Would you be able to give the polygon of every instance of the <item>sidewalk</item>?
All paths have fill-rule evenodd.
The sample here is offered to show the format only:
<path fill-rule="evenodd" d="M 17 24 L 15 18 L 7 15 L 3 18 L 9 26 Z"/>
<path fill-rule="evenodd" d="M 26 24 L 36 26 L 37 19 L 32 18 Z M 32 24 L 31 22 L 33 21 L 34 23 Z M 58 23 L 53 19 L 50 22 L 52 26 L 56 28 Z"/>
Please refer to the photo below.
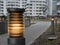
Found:
<path fill-rule="evenodd" d="M 0 45 L 8 45 L 7 42 L 8 37 L 7 34 L 3 34 L 5 35 L 0 35 Z"/>
<path fill-rule="evenodd" d="M 26 28 L 25 34 L 26 40 L 26 45 L 30 45 L 31 43 L 35 41 L 35 39 L 36 39 L 41 35 L 50 27 L 51 23 L 49 22 L 41 22 L 43 21 L 39 22 L 35 24 L 30 26 L 31 27 Z"/>
<path fill-rule="evenodd" d="M 44 33 L 48 28 L 51 24 L 50 22 L 39 22 L 35 24 L 30 26 L 31 27 L 27 27 L 24 34 L 26 39 L 26 45 L 30 45 L 33 41 L 34 43 L 34 40 Z M 0 45 L 8 45 L 7 40 L 8 37 L 7 34 L 3 34 L 5 35 L 0 35 Z"/>

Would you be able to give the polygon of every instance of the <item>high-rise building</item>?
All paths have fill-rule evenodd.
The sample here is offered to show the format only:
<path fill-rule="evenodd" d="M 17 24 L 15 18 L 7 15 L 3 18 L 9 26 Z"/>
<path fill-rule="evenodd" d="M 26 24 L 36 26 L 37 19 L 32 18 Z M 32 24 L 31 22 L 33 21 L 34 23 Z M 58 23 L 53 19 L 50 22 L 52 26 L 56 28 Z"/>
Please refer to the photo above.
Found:
<path fill-rule="evenodd" d="M 26 9 L 27 15 L 25 16 L 42 16 L 46 17 L 47 13 L 46 11 L 47 9 L 47 4 L 46 0 L 29 0 L 26 5 Z"/>
<path fill-rule="evenodd" d="M 15 1 L 10 0 L 6 0 L 6 8 L 20 8 L 20 0 L 13 0 Z"/>
<path fill-rule="evenodd" d="M 5 3 L 6 5 L 6 9 L 5 13 L 7 14 L 7 8 L 20 8 L 20 0 L 13 0 L 15 1 L 11 0 L 6 0 L 3 2 L 7 2 Z"/>
<path fill-rule="evenodd" d="M 6 7 L 9 8 L 25 8 L 25 7 L 27 0 L 13 0 L 15 1 L 11 0 L 6 0 Z"/>
<path fill-rule="evenodd" d="M 56 6 L 57 8 L 56 3 L 57 5 L 57 0 L 47 0 L 48 10 L 48 12 L 47 12 L 49 16 L 56 15 L 57 14 L 56 10 L 57 10 Z"/>
<path fill-rule="evenodd" d="M 20 0 L 20 8 L 26 8 L 27 0 Z"/>
<path fill-rule="evenodd" d="M 0 0 L 0 6 L 1 4 L 0 9 L 1 10 L 0 13 L 1 15 L 5 14 L 3 15 L 7 15 L 7 8 L 25 8 L 26 10 L 25 14 L 28 16 L 42 16 L 46 17 L 47 13 L 47 1 L 45 0 Z"/>
<path fill-rule="evenodd" d="M 60 0 L 57 0 L 57 15 L 60 16 Z"/>
<path fill-rule="evenodd" d="M 2 0 L 0 0 L 0 16 L 4 15 L 4 1 Z"/>
<path fill-rule="evenodd" d="M 27 0 L 0 0 L 0 16 L 5 15 L 7 15 L 7 8 L 25 8 Z"/>

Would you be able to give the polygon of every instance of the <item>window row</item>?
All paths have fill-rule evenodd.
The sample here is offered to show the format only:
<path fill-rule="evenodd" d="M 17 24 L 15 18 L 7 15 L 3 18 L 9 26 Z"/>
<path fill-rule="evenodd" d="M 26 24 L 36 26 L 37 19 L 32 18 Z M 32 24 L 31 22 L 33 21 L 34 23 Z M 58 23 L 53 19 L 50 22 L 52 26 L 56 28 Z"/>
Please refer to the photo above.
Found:
<path fill-rule="evenodd" d="M 0 4 L 0 6 L 3 6 L 3 4 Z"/>
<path fill-rule="evenodd" d="M 36 15 L 43 15 L 43 13 L 36 13 Z M 32 13 L 28 13 L 28 14 L 33 15 Z M 35 13 L 34 12 L 34 14 L 35 14 Z"/>
<path fill-rule="evenodd" d="M 48 3 L 45 1 L 30 1 L 31 3 L 35 2 L 38 3 L 36 2 L 41 3 Z"/>
<path fill-rule="evenodd" d="M 0 3 L 3 3 L 3 1 L 0 1 Z"/>
<path fill-rule="evenodd" d="M 18 4 L 14 4 L 10 3 L 12 4 L 6 4 L 6 6 L 21 6 Z"/>

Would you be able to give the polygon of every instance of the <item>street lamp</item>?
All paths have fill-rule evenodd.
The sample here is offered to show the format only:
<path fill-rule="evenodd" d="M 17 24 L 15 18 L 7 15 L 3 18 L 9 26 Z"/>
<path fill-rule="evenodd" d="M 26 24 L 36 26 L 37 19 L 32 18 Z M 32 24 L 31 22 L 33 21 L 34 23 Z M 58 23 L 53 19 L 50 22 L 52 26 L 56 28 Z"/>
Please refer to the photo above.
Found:
<path fill-rule="evenodd" d="M 58 39 L 57 38 L 56 34 L 55 36 L 54 26 L 55 16 L 51 16 L 50 20 L 51 18 L 51 35 L 48 36 L 48 40 L 51 41 Z"/>
<path fill-rule="evenodd" d="M 55 25 L 57 29 L 57 17 L 55 17 Z"/>
<path fill-rule="evenodd" d="M 14 8 L 8 8 L 7 10 L 9 14 L 8 27 L 8 34 L 9 36 L 8 41 L 8 45 L 25 45 L 25 39 L 23 35 L 24 27 L 23 18 L 23 14 L 25 10 L 24 9 Z"/>
<path fill-rule="evenodd" d="M 55 34 L 54 29 L 54 17 L 51 17 L 51 34 Z"/>
<path fill-rule="evenodd" d="M 52 18 L 51 21 L 54 21 L 54 18 Z"/>

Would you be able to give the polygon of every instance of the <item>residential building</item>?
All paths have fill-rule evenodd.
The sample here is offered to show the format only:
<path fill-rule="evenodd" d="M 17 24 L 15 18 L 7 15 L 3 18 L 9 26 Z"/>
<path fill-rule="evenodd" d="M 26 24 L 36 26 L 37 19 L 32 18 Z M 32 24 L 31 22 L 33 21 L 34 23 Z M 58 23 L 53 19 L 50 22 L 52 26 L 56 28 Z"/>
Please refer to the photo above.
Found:
<path fill-rule="evenodd" d="M 0 0 L 0 16 L 5 15 L 7 15 L 7 8 L 25 8 L 25 7 L 27 0 Z"/>
<path fill-rule="evenodd" d="M 36 16 L 40 17 L 42 16 L 46 17 L 47 15 L 47 4 L 46 0 L 29 0 L 26 5 L 26 16 L 38 17 Z"/>
<path fill-rule="evenodd" d="M 57 0 L 57 15 L 60 16 L 60 0 Z"/>
<path fill-rule="evenodd" d="M 20 8 L 20 0 L 13 0 L 15 1 L 11 0 L 6 0 L 6 8 Z"/>
<path fill-rule="evenodd" d="M 45 0 L 13 0 L 15 1 L 11 0 L 0 0 L 1 1 L 3 2 L 0 2 L 0 4 L 3 4 L 0 6 L 1 8 L 0 7 L 1 12 L 0 10 L 0 15 L 4 15 L 2 14 L 7 15 L 7 8 L 25 8 L 26 12 L 25 11 L 25 16 L 34 16 L 35 17 L 36 16 L 41 17 L 42 16 L 46 17 L 47 15 L 47 1 Z M 3 10 L 3 11 L 2 12 L 2 10 Z"/>
<path fill-rule="evenodd" d="M 2 0 L 0 0 L 0 16 L 4 15 L 4 1 Z"/>

